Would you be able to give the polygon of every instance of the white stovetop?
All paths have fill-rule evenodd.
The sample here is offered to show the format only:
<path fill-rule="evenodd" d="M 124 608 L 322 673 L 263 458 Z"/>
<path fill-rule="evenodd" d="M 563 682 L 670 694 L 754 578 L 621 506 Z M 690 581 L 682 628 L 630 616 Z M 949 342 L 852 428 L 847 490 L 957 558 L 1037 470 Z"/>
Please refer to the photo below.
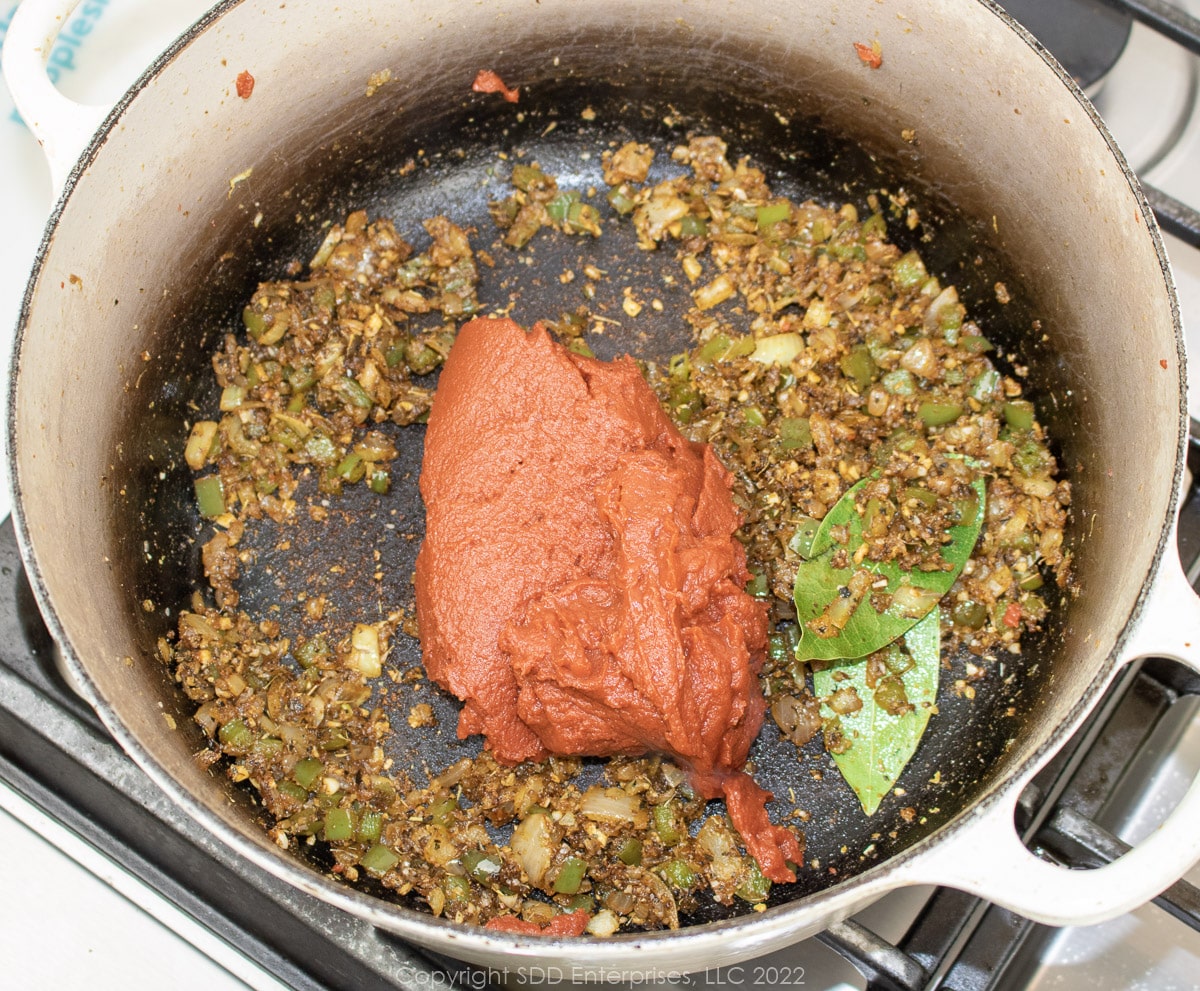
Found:
<path fill-rule="evenodd" d="M 86 987 L 91 991 L 126 991 L 130 988 L 164 987 L 210 991 L 252 988 L 277 991 L 279 982 L 117 866 L 87 842 L 59 825 L 0 781 L 0 849 L 5 850 L 4 897 L 0 897 L 0 962 L 3 986 L 35 990 Z M 63 93 L 84 103 L 113 103 L 134 81 L 147 64 L 210 6 L 209 0 L 91 0 L 68 23 L 83 21 L 73 44 L 60 43 L 53 56 Z M 7 91 L 0 82 L 0 213 L 6 230 L 0 241 L 0 395 L 6 395 L 11 338 L 27 276 L 51 205 L 49 175 L 36 142 L 14 115 Z M 1200 205 L 1200 158 L 1200 121 L 1196 119 L 1184 135 L 1178 151 L 1151 170 L 1150 179 L 1194 205 Z M 863 985 L 845 965 L 810 940 L 794 956 L 774 961 L 806 967 L 805 985 L 847 991 Z M 1197 315 L 1190 323 L 1200 335 L 1200 253 L 1167 239 L 1185 312 Z M 1136 165 L 1141 149 L 1137 136 L 1122 137 L 1121 121 L 1139 119 L 1138 95 L 1130 108 L 1101 96 L 1100 103 Z M 1179 57 L 1159 39 L 1135 29 L 1135 44 L 1145 46 L 1152 65 Z M 11 0 L 0 0 L 0 42 L 17 5 Z M 1191 372 L 1193 417 L 1200 411 L 1200 363 Z M 1154 78 L 1126 80 L 1126 88 L 1150 89 L 1150 105 L 1155 105 Z M 718 977 L 722 984 L 741 985 L 749 979 L 749 971 Z M 882 916 L 885 905 L 879 917 L 868 920 L 887 937 L 898 938 Z M 6 485 L 0 483 L 0 520 L 9 512 L 10 498 Z M 1150 972 L 1144 959 L 1137 972 Z"/>

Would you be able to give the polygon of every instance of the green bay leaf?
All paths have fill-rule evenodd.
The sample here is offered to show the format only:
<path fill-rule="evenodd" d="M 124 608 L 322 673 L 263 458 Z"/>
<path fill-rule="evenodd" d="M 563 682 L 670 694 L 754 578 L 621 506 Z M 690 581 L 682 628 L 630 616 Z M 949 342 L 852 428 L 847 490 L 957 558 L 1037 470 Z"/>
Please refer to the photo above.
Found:
<path fill-rule="evenodd" d="M 972 518 L 949 528 L 950 541 L 939 552 L 952 568 L 944 571 L 906 571 L 890 561 L 874 562 L 864 558 L 861 564 L 843 568 L 833 567 L 834 554 L 843 547 L 850 561 L 863 542 L 863 519 L 857 503 L 862 489 L 878 477 L 877 471 L 851 487 L 827 513 L 807 549 L 808 557 L 800 562 L 794 584 L 794 598 L 801 638 L 795 652 L 797 660 L 833 660 L 864 657 L 882 648 L 910 630 L 954 584 L 976 544 L 985 515 L 986 483 L 982 476 L 971 483 L 976 495 L 976 509 Z M 864 595 L 842 628 L 829 637 L 818 636 L 807 624 L 824 615 L 837 598 L 847 598 L 856 572 L 868 572 L 873 581 L 872 591 Z M 923 608 L 876 610 L 871 601 L 871 592 L 885 592 L 892 596 L 903 587 L 908 595 L 925 600 Z M 848 538 L 844 545 L 836 545 L 833 538 L 836 527 L 844 527 Z"/>
<path fill-rule="evenodd" d="M 914 707 L 902 715 L 893 715 L 875 701 L 875 694 L 866 684 L 867 657 L 829 667 L 814 673 L 814 692 L 819 697 L 826 697 L 841 688 L 853 686 L 863 704 L 857 712 L 839 716 L 841 731 L 848 745 L 844 751 L 832 755 L 843 777 L 858 797 L 867 815 L 873 815 L 883 798 L 890 792 L 915 751 L 926 728 L 936 698 L 940 669 L 940 609 L 935 608 L 904 634 L 904 647 L 895 642 L 887 648 L 889 669 L 903 669 L 911 660 L 911 665 L 899 675 L 908 703 Z M 823 714 L 829 718 L 834 712 L 823 705 Z"/>

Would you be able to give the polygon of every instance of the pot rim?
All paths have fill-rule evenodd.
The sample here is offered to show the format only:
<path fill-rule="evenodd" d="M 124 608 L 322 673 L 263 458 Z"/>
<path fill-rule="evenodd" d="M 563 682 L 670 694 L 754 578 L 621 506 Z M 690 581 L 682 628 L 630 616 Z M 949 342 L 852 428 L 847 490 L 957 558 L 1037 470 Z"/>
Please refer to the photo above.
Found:
<path fill-rule="evenodd" d="M 648 950 L 669 944 L 671 960 L 687 961 L 687 969 L 701 969 L 714 950 L 726 962 L 761 953 L 823 929 L 894 888 L 915 882 L 905 877 L 913 865 L 934 853 L 943 841 L 970 828 L 972 821 L 1015 799 L 1030 776 L 1053 756 L 1092 710 L 1116 669 L 1127 659 L 1124 651 L 1166 555 L 1174 555 L 1173 541 L 1188 439 L 1186 349 L 1179 303 L 1160 231 L 1149 203 L 1125 157 L 1083 91 L 1040 42 L 992 0 L 975 0 L 1034 51 L 1067 89 L 1104 140 L 1136 200 L 1162 274 L 1170 308 L 1180 371 L 1180 406 L 1176 414 L 1176 453 L 1170 498 L 1153 557 L 1125 626 L 1068 714 L 1018 769 L 998 779 L 988 792 L 959 811 L 949 822 L 882 862 L 829 888 L 764 911 L 678 930 L 599 937 L 530 937 L 489 931 L 477 926 L 438 918 L 338 884 L 281 851 L 254 842 L 212 813 L 150 754 L 97 691 L 87 667 L 58 616 L 29 535 L 17 458 L 17 405 L 21 357 L 42 270 L 65 206 L 127 109 L 166 67 L 183 55 L 192 42 L 245 0 L 222 0 L 160 54 L 112 108 L 71 169 L 43 233 L 19 311 L 10 366 L 6 416 L 7 468 L 12 495 L 14 531 L 35 600 L 72 678 L 121 747 L 174 803 L 224 844 L 270 874 L 363 920 L 422 945 L 433 944 L 471 960 L 492 957 L 498 952 L 521 959 L 557 957 L 586 968 L 605 968 L 621 951 Z M 823 907 L 817 928 L 805 919 L 817 903 Z"/>

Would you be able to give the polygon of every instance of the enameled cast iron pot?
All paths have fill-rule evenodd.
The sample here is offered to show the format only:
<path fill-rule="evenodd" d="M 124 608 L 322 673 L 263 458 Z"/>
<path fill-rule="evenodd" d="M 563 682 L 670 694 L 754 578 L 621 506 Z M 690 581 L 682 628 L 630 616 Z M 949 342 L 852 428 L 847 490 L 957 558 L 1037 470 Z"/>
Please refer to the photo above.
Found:
<path fill-rule="evenodd" d="M 1170 275 L 1152 215 L 1125 163 L 1085 98 L 1039 46 L 988 0 L 754 0 L 486 0 L 482 2 L 343 0 L 227 0 L 166 53 L 111 112 L 72 105 L 53 89 L 42 71 L 52 40 L 76 5 L 68 0 L 25 0 L 5 41 L 5 71 L 21 111 L 46 149 L 60 192 L 22 308 L 7 421 L 16 528 L 32 586 L 70 672 L 118 740 L 170 796 L 240 855 L 321 898 L 426 947 L 484 964 L 544 963 L 581 975 L 615 965 L 691 970 L 756 955 L 815 933 L 897 887 L 927 882 L 962 887 L 1047 924 L 1098 922 L 1152 898 L 1200 857 L 1200 786 L 1195 785 L 1162 828 L 1132 852 L 1101 870 L 1067 872 L 1033 857 L 1013 830 L 1019 791 L 1092 710 L 1119 670 L 1152 653 L 1200 667 L 1200 610 L 1176 560 L 1174 529 L 1186 437 L 1184 345 Z M 403 231 L 438 211 L 484 226 L 498 152 L 525 149 L 566 182 L 591 183 L 603 142 L 641 136 L 667 147 L 691 130 L 721 132 L 735 153 L 752 153 L 785 192 L 861 201 L 872 188 L 908 189 L 924 218 L 922 251 L 1009 354 L 1018 354 L 1074 490 L 1069 538 L 1076 579 L 1048 631 L 970 704 L 948 693 L 905 780 L 921 820 L 906 826 L 894 801 L 868 821 L 832 774 L 821 788 L 765 735 L 755 772 L 772 788 L 820 811 L 809 824 L 809 855 L 827 857 L 761 914 L 702 919 L 680 931 L 575 940 L 521 938 L 464 927 L 334 882 L 269 842 L 246 795 L 192 759 L 202 740 L 154 650 L 197 575 L 195 510 L 180 453 L 193 403 L 212 403 L 206 358 L 259 280 L 279 276 L 287 260 L 311 256 L 325 224 L 358 207 L 396 215 Z M 469 92 L 476 71 L 488 67 L 522 89 L 519 105 Z M 526 321 L 556 314 L 557 279 L 522 294 L 515 314 Z M 461 754 L 448 727 L 445 736 L 406 743 L 431 764 Z M 355 539 L 327 531 L 308 546 L 355 558 Z M 853 46 L 878 42 L 883 65 L 870 69 Z M 247 69 L 257 81 L 249 100 L 236 95 L 234 78 Z M 1015 302 L 999 306 L 993 282 L 1004 281 Z"/>

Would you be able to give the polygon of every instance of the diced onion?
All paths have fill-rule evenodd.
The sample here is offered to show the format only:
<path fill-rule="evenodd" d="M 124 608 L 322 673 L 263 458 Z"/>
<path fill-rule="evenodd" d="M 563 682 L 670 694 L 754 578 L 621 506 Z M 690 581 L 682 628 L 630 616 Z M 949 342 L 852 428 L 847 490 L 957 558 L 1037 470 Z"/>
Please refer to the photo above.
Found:
<path fill-rule="evenodd" d="M 514 828 L 510 841 L 510 846 L 514 854 L 534 886 L 540 886 L 551 864 L 557 843 L 549 817 L 541 813 L 535 813 L 526 817 Z"/>
<path fill-rule="evenodd" d="M 702 310 L 711 309 L 733 296 L 736 290 L 732 281 L 729 276 L 723 273 L 715 278 L 710 282 L 696 290 L 693 294 L 693 298 L 697 307 Z"/>
<path fill-rule="evenodd" d="M 218 423 L 214 421 L 196 421 L 191 430 L 185 448 L 185 459 L 190 468 L 197 471 L 205 466 L 213 450 L 218 430 Z"/>
<path fill-rule="evenodd" d="M 365 624 L 356 624 L 351 637 L 352 649 L 348 664 L 370 679 L 379 676 L 382 671 L 382 660 L 378 630 L 373 626 Z"/>
<path fill-rule="evenodd" d="M 182 613 L 180 620 L 181 625 L 188 626 L 206 638 L 217 640 L 220 639 L 220 635 L 217 631 L 206 618 L 198 614 L 189 612 Z"/>
<path fill-rule="evenodd" d="M 1025 494 L 1040 499 L 1046 499 L 1052 496 L 1057 486 L 1055 480 L 1045 475 L 1027 477 L 1017 474 L 1012 477 L 1013 484 Z"/>
<path fill-rule="evenodd" d="M 460 848 L 450 840 L 449 835 L 443 831 L 430 836 L 422 848 L 422 854 L 429 863 L 436 866 L 445 867 L 460 857 Z"/>
<path fill-rule="evenodd" d="M 644 227 L 649 237 L 656 241 L 661 240 L 670 225 L 680 220 L 689 213 L 689 204 L 671 192 L 656 189 L 645 204 L 637 209 L 635 217 L 640 230 Z"/>
<path fill-rule="evenodd" d="M 789 332 L 760 338 L 756 342 L 754 352 L 749 356 L 754 361 L 769 365 L 786 365 L 799 356 L 804 347 L 803 337 L 797 332 Z"/>
<path fill-rule="evenodd" d="M 892 595 L 891 611 L 907 618 L 921 618 L 929 612 L 941 597 L 939 593 L 934 590 L 916 587 L 909 585 L 900 585 Z"/>
<path fill-rule="evenodd" d="M 219 726 L 219 722 L 216 717 L 216 705 L 212 702 L 206 702 L 197 710 L 194 716 L 195 721 L 211 736 L 215 736 Z"/>
<path fill-rule="evenodd" d="M 697 843 L 711 859 L 709 869 L 709 873 L 717 887 L 732 887 L 736 884 L 743 870 L 743 859 L 732 831 L 716 816 L 710 816 L 705 820 L 696 836 Z"/>
<path fill-rule="evenodd" d="M 943 330 L 948 326 L 957 326 L 961 324 L 963 309 L 959 302 L 959 298 L 955 286 L 950 286 L 941 291 L 935 298 L 926 312 L 924 320 L 925 328 L 931 332 L 937 332 Z"/>
<path fill-rule="evenodd" d="M 839 715 L 847 715 L 859 711 L 862 707 L 862 702 L 853 686 L 841 687 L 828 698 L 828 706 Z"/>
<path fill-rule="evenodd" d="M 934 380 L 941 377 L 942 369 L 932 342 L 927 338 L 920 338 L 903 355 L 900 362 L 902 368 L 927 380 Z"/>
<path fill-rule="evenodd" d="M 801 746 L 808 742 L 820 730 L 822 722 L 817 704 L 803 701 L 790 694 L 777 696 L 771 707 L 771 713 L 782 733 L 796 745 Z"/>
<path fill-rule="evenodd" d="M 584 815 L 595 818 L 608 818 L 631 822 L 639 818 L 641 810 L 641 801 L 636 795 L 632 795 L 618 788 L 605 788 L 598 786 L 593 786 L 586 791 L 581 800 L 580 810 Z"/>
<path fill-rule="evenodd" d="M 473 761 L 469 758 L 463 758 L 452 765 L 430 783 L 430 789 L 435 791 L 453 788 L 466 776 L 473 766 Z"/>
<path fill-rule="evenodd" d="M 586 930 L 589 935 L 606 937 L 613 935 L 619 927 L 620 922 L 618 917 L 611 910 L 602 909 L 589 920 Z"/>

